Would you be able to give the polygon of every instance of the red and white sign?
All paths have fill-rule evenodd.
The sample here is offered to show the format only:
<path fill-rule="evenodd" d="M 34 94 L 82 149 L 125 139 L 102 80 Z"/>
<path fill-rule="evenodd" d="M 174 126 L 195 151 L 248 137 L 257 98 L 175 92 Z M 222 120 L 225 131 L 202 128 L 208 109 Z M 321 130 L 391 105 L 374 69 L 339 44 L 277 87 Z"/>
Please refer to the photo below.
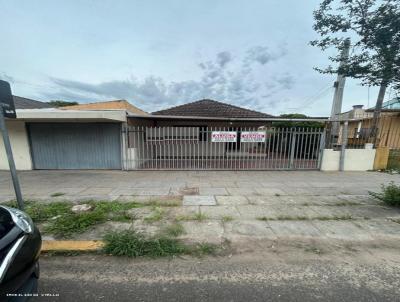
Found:
<path fill-rule="evenodd" d="M 214 142 L 237 142 L 237 132 L 233 131 L 212 131 L 211 137 L 211 141 Z"/>
<path fill-rule="evenodd" d="M 266 133 L 263 131 L 251 131 L 247 132 L 243 131 L 245 132 L 241 132 L 241 142 L 245 143 L 256 142 L 265 142 L 266 138 Z"/>

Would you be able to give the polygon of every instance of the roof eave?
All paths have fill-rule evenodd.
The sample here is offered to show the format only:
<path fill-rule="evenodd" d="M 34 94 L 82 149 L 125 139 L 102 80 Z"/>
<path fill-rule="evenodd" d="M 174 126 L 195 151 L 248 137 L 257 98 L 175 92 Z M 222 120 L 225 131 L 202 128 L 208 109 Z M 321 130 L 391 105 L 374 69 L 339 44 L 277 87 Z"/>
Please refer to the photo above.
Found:
<path fill-rule="evenodd" d="M 170 120 L 197 120 L 220 121 L 251 121 L 255 122 L 262 121 L 309 121 L 324 122 L 328 120 L 328 117 L 305 118 L 300 119 L 290 118 L 271 117 L 259 118 L 235 118 L 213 117 L 189 116 L 183 116 L 161 115 L 153 115 L 143 116 L 131 114 L 128 114 L 128 118 L 151 119 L 156 119 L 161 120 L 159 119 Z"/>

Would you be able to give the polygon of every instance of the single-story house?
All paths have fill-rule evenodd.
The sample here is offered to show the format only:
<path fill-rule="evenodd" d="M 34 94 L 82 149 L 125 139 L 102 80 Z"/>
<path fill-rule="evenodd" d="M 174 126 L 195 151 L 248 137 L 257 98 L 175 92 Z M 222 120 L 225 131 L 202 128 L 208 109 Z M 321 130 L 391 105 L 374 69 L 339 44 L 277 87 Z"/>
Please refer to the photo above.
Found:
<path fill-rule="evenodd" d="M 13 151 L 17 168 L 21 170 L 38 169 L 183 169 L 191 170 L 210 169 L 227 169 L 231 170 L 252 169 L 318 169 L 320 158 L 321 128 L 303 130 L 277 127 L 270 127 L 273 121 L 281 120 L 269 114 L 207 99 L 185 104 L 154 112 L 150 114 L 122 100 L 75 105 L 57 108 L 53 108 L 47 103 L 21 98 L 15 99 L 17 119 L 7 121 Z M 9 169 L 3 146 L 0 146 L 0 169 Z M 323 121 L 327 120 L 319 118 L 314 120 Z"/>

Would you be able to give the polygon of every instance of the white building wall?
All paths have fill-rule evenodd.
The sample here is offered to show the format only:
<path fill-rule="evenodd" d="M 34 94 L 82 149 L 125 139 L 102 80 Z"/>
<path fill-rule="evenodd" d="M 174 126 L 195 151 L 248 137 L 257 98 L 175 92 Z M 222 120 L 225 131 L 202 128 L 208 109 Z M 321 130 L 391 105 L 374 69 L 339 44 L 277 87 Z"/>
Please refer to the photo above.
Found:
<path fill-rule="evenodd" d="M 364 171 L 373 170 L 374 161 L 375 157 L 376 149 L 345 149 L 344 166 L 344 171 Z M 336 151 L 332 149 L 324 149 L 322 157 L 321 167 L 321 171 L 339 171 L 340 161 L 340 155 L 341 151 Z"/>
<path fill-rule="evenodd" d="M 25 122 L 19 121 L 7 120 L 6 124 L 9 134 L 12 149 L 15 163 L 18 170 L 32 170 L 32 162 L 30 152 L 28 137 L 25 125 Z M 0 170 L 9 170 L 9 166 L 2 137 L 1 135 L 0 140 Z"/>

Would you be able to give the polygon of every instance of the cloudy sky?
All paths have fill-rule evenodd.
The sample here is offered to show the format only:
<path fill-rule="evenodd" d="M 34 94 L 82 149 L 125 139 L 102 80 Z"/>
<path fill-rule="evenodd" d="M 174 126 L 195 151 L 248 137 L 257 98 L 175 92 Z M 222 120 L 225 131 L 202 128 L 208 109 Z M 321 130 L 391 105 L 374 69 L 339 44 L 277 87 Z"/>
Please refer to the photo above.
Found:
<path fill-rule="evenodd" d="M 307 44 L 317 36 L 312 29 L 312 11 L 318 6 L 319 0 L 209 0 L 195 1 L 173 0 L 128 0 L 44 1 L 0 0 L 0 78 L 11 81 L 13 94 L 45 101 L 57 99 L 72 101 L 87 102 L 115 99 L 127 99 L 133 104 L 149 112 L 204 98 L 209 98 L 273 114 L 298 112 L 310 115 L 329 115 L 333 93 L 332 85 L 335 77 L 318 74 L 312 67 L 327 65 L 327 54 Z M 354 104 L 373 105 L 378 90 L 359 86 L 356 81 L 348 81 L 345 92 L 343 110 L 347 110 Z"/>

